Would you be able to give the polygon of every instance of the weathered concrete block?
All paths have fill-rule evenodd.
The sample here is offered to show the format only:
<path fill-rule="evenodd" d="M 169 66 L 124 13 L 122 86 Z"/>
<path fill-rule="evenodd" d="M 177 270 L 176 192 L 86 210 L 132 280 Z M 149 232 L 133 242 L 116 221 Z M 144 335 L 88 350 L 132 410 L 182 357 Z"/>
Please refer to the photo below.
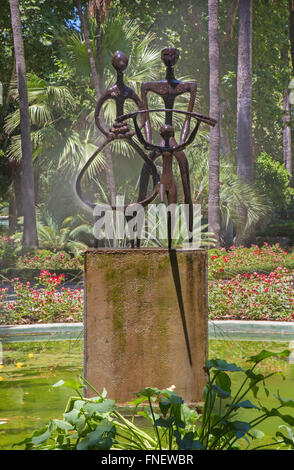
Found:
<path fill-rule="evenodd" d="M 189 404 L 201 401 L 206 378 L 203 368 L 207 358 L 208 346 L 207 285 L 207 251 L 203 249 L 175 252 L 180 276 L 180 281 L 192 359 L 192 367 L 190 364 L 171 266 L 170 256 L 167 250 L 161 249 L 120 250 L 102 249 L 86 250 L 85 257 L 86 304 L 85 313 L 85 377 L 100 393 L 105 386 L 109 397 L 116 399 L 123 405 L 134 398 L 134 393 L 147 386 L 165 388 L 175 384 L 177 393 Z M 94 396 L 93 392 L 88 388 L 86 396 Z"/>

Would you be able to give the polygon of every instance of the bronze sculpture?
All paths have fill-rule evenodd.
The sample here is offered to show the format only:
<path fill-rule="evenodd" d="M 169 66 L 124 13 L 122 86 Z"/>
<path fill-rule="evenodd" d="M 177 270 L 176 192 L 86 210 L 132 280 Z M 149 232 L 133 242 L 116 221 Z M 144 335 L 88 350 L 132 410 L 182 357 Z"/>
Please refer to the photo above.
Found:
<path fill-rule="evenodd" d="M 143 107 L 140 99 L 136 93 L 130 88 L 126 86 L 123 80 L 123 74 L 128 64 L 128 57 L 122 52 L 118 51 L 113 55 L 112 64 L 117 72 L 117 80 L 115 84 L 106 90 L 99 100 L 96 107 L 95 114 L 95 122 L 100 131 L 107 137 L 86 163 L 79 174 L 76 183 L 76 191 L 81 201 L 89 208 L 93 210 L 96 205 L 87 200 L 83 195 L 81 184 L 84 175 L 92 162 L 101 151 L 112 141 L 116 139 L 127 139 L 130 144 L 139 154 L 143 159 L 153 179 L 154 189 L 151 195 L 140 203 L 144 206 L 151 202 L 157 196 L 157 188 L 160 177 L 154 164 L 145 153 L 132 139 L 135 131 L 130 131 L 126 122 L 116 120 L 108 132 L 102 125 L 99 116 L 103 105 L 106 100 L 113 99 L 116 104 L 116 119 L 124 113 L 124 104 L 127 99 L 134 101 L 140 110 Z M 116 210 L 116 206 L 112 206 L 112 209 Z"/>
<path fill-rule="evenodd" d="M 144 160 L 144 164 L 141 173 L 139 195 L 137 203 L 145 207 L 159 194 L 162 202 L 166 194 L 169 205 L 177 202 L 177 188 L 172 169 L 172 160 L 174 155 L 179 165 L 184 194 L 184 201 L 189 207 L 189 225 L 190 241 L 192 240 L 193 220 L 193 208 L 190 185 L 188 161 L 183 150 L 193 142 L 201 122 L 214 126 L 217 123 L 214 119 L 192 112 L 195 101 L 197 86 L 195 82 L 183 82 L 176 79 L 174 75 L 174 67 L 179 57 L 179 51 L 171 46 L 162 50 L 161 56 L 166 68 L 166 79 L 156 82 L 147 82 L 142 84 L 141 89 L 142 99 L 130 88 L 126 86 L 123 80 L 123 74 L 128 64 L 128 57 L 122 52 L 118 51 L 113 55 L 112 64 L 117 72 L 117 80 L 115 84 L 106 90 L 97 103 L 95 114 L 95 121 L 98 128 L 106 137 L 104 141 L 90 158 L 81 171 L 76 181 L 76 191 L 83 203 L 92 210 L 96 205 L 85 199 L 82 192 L 81 183 L 83 176 L 96 156 L 114 139 L 126 139 Z M 102 125 L 99 116 L 105 100 L 114 99 L 116 103 L 116 120 L 108 132 Z M 149 114 L 153 112 L 165 112 L 165 123 L 160 130 L 161 140 L 160 145 L 152 144 L 152 132 Z M 173 119 L 173 112 L 184 114 L 186 117 L 181 131 L 180 144 L 177 144 L 174 136 Z M 147 94 L 151 92 L 155 93 L 163 98 L 165 108 L 148 110 Z M 188 92 L 190 96 L 187 112 L 179 110 L 173 108 L 176 97 Z M 138 107 L 138 111 L 128 114 L 124 114 L 124 104 L 127 99 L 134 101 Z M 154 162 L 161 154 L 163 162 L 162 174 L 160 176 Z M 147 191 L 150 175 L 153 181 L 153 188 L 151 194 L 147 197 Z M 151 151 L 148 155 L 132 138 L 135 134 L 145 149 Z M 168 234 L 169 250 L 171 247 L 171 236 L 170 215 L 169 213 L 168 226 Z M 130 131 L 126 119 L 133 118 L 135 131 Z M 197 119 L 197 124 L 189 135 L 191 118 Z M 140 127 L 137 122 L 137 115 L 142 115 L 142 121 Z M 146 140 L 143 136 L 142 131 L 144 127 Z M 118 209 L 114 206 L 110 207 L 114 210 Z"/>

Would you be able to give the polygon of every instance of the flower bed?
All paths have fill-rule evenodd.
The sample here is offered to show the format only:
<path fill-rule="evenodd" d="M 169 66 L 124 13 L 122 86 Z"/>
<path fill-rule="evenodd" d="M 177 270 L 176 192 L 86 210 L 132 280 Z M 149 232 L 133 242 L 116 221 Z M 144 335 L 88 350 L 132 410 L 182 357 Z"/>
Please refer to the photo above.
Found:
<path fill-rule="evenodd" d="M 20 258 L 17 263 L 17 267 L 21 269 L 23 268 L 36 269 L 57 270 L 83 270 L 83 256 L 72 257 L 67 253 L 62 251 L 54 253 L 47 250 L 38 250 L 35 254 L 27 253 L 24 257 Z"/>
<path fill-rule="evenodd" d="M 250 274 L 238 275 L 234 278 L 227 280 L 218 280 L 209 284 L 209 317 L 212 319 L 235 319 L 258 320 L 273 320 L 294 321 L 294 315 L 293 276 L 289 270 L 280 266 L 268 275 L 255 273 Z"/>
<path fill-rule="evenodd" d="M 33 287 L 29 281 L 25 283 L 21 282 L 18 278 L 12 279 L 12 284 L 16 298 L 14 301 L 8 301 L 8 288 L 0 289 L 0 323 L 5 324 L 46 323 L 49 322 L 75 322 L 82 321 L 83 317 L 83 296 L 82 289 L 71 289 L 59 286 L 64 281 L 65 275 L 60 275 L 52 274 L 48 271 L 42 270 Z"/>
<path fill-rule="evenodd" d="M 294 268 L 294 253 L 288 253 L 278 245 L 271 246 L 266 244 L 260 248 L 255 245 L 249 248 L 237 248 L 233 246 L 230 250 L 209 250 L 209 315 L 211 319 L 273 320 L 294 321 L 293 292 L 293 281 L 291 272 Z M 83 320 L 83 301 L 81 289 L 70 290 L 60 286 L 63 281 L 75 276 L 80 277 L 83 269 L 83 256 L 74 258 L 64 252 L 53 253 L 46 250 L 40 250 L 33 254 L 28 253 L 17 261 L 17 268 L 10 268 L 10 272 L 15 276 L 18 268 L 20 281 L 17 277 L 11 282 L 16 295 L 16 301 L 9 301 L 7 289 L 0 289 L 0 324 L 15 324 L 61 322 L 78 322 Z M 11 240 L 4 240 L 5 244 L 10 250 L 12 244 Z M 29 282 L 36 277 L 34 286 Z M 53 269 L 55 274 L 50 274 Z"/>
<path fill-rule="evenodd" d="M 223 248 L 216 250 L 209 250 L 209 278 L 212 279 L 224 278 L 226 279 L 231 278 L 239 274 L 244 274 L 256 272 L 263 272 L 268 273 L 280 266 L 290 269 L 294 269 L 294 252 L 289 253 L 281 248 L 278 244 L 270 246 L 269 244 L 265 243 L 261 248 L 256 245 L 253 245 L 249 248 L 241 247 L 237 248 L 233 246 L 227 251 Z"/>

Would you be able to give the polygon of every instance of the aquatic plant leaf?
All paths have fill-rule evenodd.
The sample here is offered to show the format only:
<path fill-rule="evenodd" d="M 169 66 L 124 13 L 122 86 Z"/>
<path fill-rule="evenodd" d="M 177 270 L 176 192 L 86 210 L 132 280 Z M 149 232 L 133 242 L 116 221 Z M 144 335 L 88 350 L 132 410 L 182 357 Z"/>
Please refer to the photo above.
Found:
<path fill-rule="evenodd" d="M 214 385 L 211 388 L 211 390 L 215 391 L 218 398 L 224 399 L 229 398 L 231 394 L 230 391 L 226 391 L 219 387 L 220 386 Z"/>
<path fill-rule="evenodd" d="M 162 391 L 157 388 L 154 388 L 148 387 L 136 393 L 136 396 L 140 397 L 144 397 L 149 398 L 155 395 L 159 395 L 161 392 Z"/>
<path fill-rule="evenodd" d="M 194 439 L 194 433 L 192 432 L 187 433 L 183 438 L 179 432 L 180 431 L 175 431 L 174 435 L 175 435 L 179 450 L 203 450 L 204 448 L 202 444 L 198 439 Z"/>
<path fill-rule="evenodd" d="M 241 421 L 235 421 L 231 422 L 231 421 L 222 420 L 222 423 L 226 428 L 228 432 L 232 432 L 238 439 L 244 436 L 251 429 L 251 425 L 249 423 Z"/>
<path fill-rule="evenodd" d="M 266 350 L 262 350 L 259 354 L 254 356 L 250 356 L 247 360 L 249 362 L 251 362 L 258 363 L 265 359 L 272 357 L 287 357 L 290 355 L 291 351 L 289 350 L 285 350 L 281 352 L 274 352 Z"/>
<path fill-rule="evenodd" d="M 83 386 L 80 382 L 78 382 L 72 379 L 65 381 L 61 379 L 51 387 L 57 388 L 56 387 L 64 386 L 75 390 L 77 390 L 84 387 Z"/>
<path fill-rule="evenodd" d="M 227 392 L 231 392 L 231 380 L 228 374 L 224 372 L 220 372 L 216 377 L 216 383 L 218 387 Z"/>
<path fill-rule="evenodd" d="M 291 438 L 285 436 L 282 432 L 278 431 L 277 433 L 276 431 L 276 436 L 279 437 L 281 437 L 286 445 L 290 446 L 291 449 L 294 449 L 294 441 L 290 439 Z"/>
<path fill-rule="evenodd" d="M 97 445 L 98 447 L 101 440 L 101 437 L 106 433 L 110 433 L 114 435 L 115 431 L 115 427 L 114 427 L 112 422 L 109 422 L 106 418 L 106 420 L 101 421 L 97 426 L 95 430 L 87 434 L 83 440 L 78 443 L 76 449 L 79 450 L 85 450 L 90 449 Z M 108 437 L 106 436 L 102 439 L 104 440 Z M 108 440 L 107 445 L 109 445 L 109 441 Z"/>
<path fill-rule="evenodd" d="M 174 417 L 170 417 L 166 419 L 165 419 L 161 417 L 159 419 L 155 420 L 154 425 L 160 427 L 171 428 L 175 420 Z"/>
<path fill-rule="evenodd" d="M 279 392 L 278 391 L 278 396 L 274 395 L 276 399 L 277 398 L 278 399 L 282 406 L 294 408 L 294 400 L 292 399 L 286 399 L 282 398 L 279 394 Z"/>
<path fill-rule="evenodd" d="M 74 428 L 69 422 L 60 420 L 58 419 L 54 419 L 54 421 L 53 421 L 58 428 L 64 430 L 73 430 Z"/>
<path fill-rule="evenodd" d="M 72 409 L 71 411 L 63 414 L 64 419 L 69 423 L 80 433 L 84 427 L 86 422 L 85 417 L 85 416 L 80 414 L 80 411 L 76 409 Z"/>
<path fill-rule="evenodd" d="M 94 414 L 101 415 L 107 414 L 110 413 L 115 410 L 115 400 L 107 399 L 100 403 L 94 403 L 86 402 L 83 407 L 84 412 L 89 416 L 93 416 Z"/>
<path fill-rule="evenodd" d="M 206 361 L 206 367 L 209 369 L 213 368 L 218 370 L 221 371 L 227 371 L 232 372 L 239 371 L 243 371 L 243 369 L 237 366 L 235 365 L 237 364 L 230 364 L 223 360 L 217 359 L 213 359 Z"/>
<path fill-rule="evenodd" d="M 52 433 L 49 427 L 49 425 L 44 432 L 44 429 L 35 433 L 32 438 L 31 440 L 32 444 L 38 445 L 41 444 L 47 440 L 48 440 Z"/>
<path fill-rule="evenodd" d="M 231 408 L 248 408 L 246 409 L 253 408 L 259 410 L 261 409 L 259 408 L 253 404 L 248 400 L 246 400 L 244 401 L 239 403 L 233 404 L 228 404 L 227 406 Z"/>
<path fill-rule="evenodd" d="M 169 400 L 162 400 L 164 401 L 159 401 L 159 406 L 160 410 L 164 417 L 166 416 L 171 406 L 171 404 Z"/>
<path fill-rule="evenodd" d="M 274 408 L 273 408 L 270 410 L 264 407 L 262 407 L 262 411 L 269 417 L 271 417 L 275 416 L 281 418 L 283 421 L 291 426 L 294 426 L 294 418 L 293 416 L 280 413 L 278 409 Z"/>
<path fill-rule="evenodd" d="M 180 396 L 172 394 L 169 399 L 171 404 L 176 405 L 185 403 L 184 402 L 184 401 Z"/>

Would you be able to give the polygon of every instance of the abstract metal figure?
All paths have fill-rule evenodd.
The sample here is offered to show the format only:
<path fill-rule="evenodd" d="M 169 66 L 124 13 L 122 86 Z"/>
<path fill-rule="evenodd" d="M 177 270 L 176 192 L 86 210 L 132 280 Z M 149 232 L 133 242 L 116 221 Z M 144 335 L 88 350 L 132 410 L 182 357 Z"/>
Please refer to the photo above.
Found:
<path fill-rule="evenodd" d="M 161 154 L 163 163 L 159 187 L 159 194 L 162 203 L 166 193 L 168 205 L 177 203 L 177 188 L 175 179 L 173 175 L 172 162 L 173 154 L 179 162 L 179 157 L 183 163 L 186 157 L 183 151 L 186 147 L 192 143 L 197 133 L 201 122 L 204 122 L 212 126 L 216 124 L 215 120 L 196 113 L 172 109 L 155 109 L 151 110 L 141 110 L 121 116 L 116 120 L 119 122 L 131 118 L 133 119 L 137 137 L 146 150 L 153 150 L 149 157 L 154 158 Z M 174 127 L 168 124 L 163 125 L 160 129 L 160 134 L 162 138 L 162 145 L 156 145 L 146 141 L 137 122 L 137 116 L 142 113 L 149 115 L 149 113 L 163 111 L 167 114 L 173 112 L 184 114 L 191 119 L 191 117 L 196 119 L 197 123 L 193 130 L 190 134 L 186 141 L 178 145 L 175 141 L 174 136 Z M 190 242 L 192 237 L 192 229 L 190 223 L 192 218 L 192 228 L 193 226 L 193 208 L 192 201 L 189 200 L 189 222 Z M 172 236 L 171 229 L 171 214 L 169 211 L 168 216 L 168 245 L 171 250 L 171 240 Z M 189 185 L 186 189 L 190 190 Z"/>
<path fill-rule="evenodd" d="M 117 72 L 117 80 L 115 84 L 107 89 L 98 101 L 95 112 L 95 121 L 98 128 L 106 137 L 104 141 L 85 164 L 78 176 L 76 182 L 76 192 L 83 203 L 92 210 L 97 205 L 89 201 L 84 197 L 81 185 L 82 180 L 89 167 L 98 154 L 112 141 L 116 139 L 127 139 L 129 143 L 139 154 L 143 159 L 148 170 L 148 174 L 151 174 L 154 188 L 151 195 L 140 202 L 144 207 L 156 197 L 158 190 L 158 185 L 160 177 L 155 165 L 149 157 L 145 153 L 132 139 L 136 131 L 130 131 L 126 122 L 116 120 L 108 132 L 101 123 L 100 116 L 103 104 L 110 99 L 114 100 L 116 104 L 116 119 L 123 114 L 125 101 L 129 99 L 135 102 L 139 109 L 142 109 L 142 102 L 134 90 L 126 86 L 123 80 L 123 74 L 128 64 L 128 57 L 122 52 L 118 51 L 113 55 L 112 64 Z M 118 209 L 114 206 L 110 207 L 114 210 Z M 142 127 L 145 121 L 143 116 Z"/>
<path fill-rule="evenodd" d="M 76 183 L 76 191 L 83 203 L 93 211 L 95 204 L 87 200 L 83 195 L 81 184 L 83 177 L 96 156 L 112 141 L 116 139 L 126 139 L 144 160 L 140 181 L 139 197 L 137 203 L 145 207 L 159 194 L 162 202 L 166 193 L 169 205 L 177 202 L 177 189 L 172 170 L 172 160 L 173 154 L 179 164 L 184 193 L 185 202 L 189 207 L 189 235 L 193 230 L 193 208 L 189 176 L 189 168 L 187 159 L 183 150 L 194 140 L 201 122 L 214 126 L 217 122 L 213 119 L 192 112 L 195 101 L 197 86 L 195 82 L 182 82 L 175 79 L 173 69 L 179 57 L 179 51 L 171 47 L 163 49 L 161 56 L 166 68 L 166 79 L 161 81 L 143 83 L 141 87 L 142 101 L 132 88 L 127 87 L 123 80 L 123 74 L 128 64 L 128 57 L 122 52 L 118 51 L 113 55 L 112 64 L 117 72 L 117 80 L 115 84 L 107 89 L 98 101 L 95 112 L 95 120 L 97 127 L 107 137 L 86 163 L 79 174 Z M 154 112 L 161 112 L 165 112 L 165 125 L 159 130 L 162 138 L 160 145 L 151 144 L 152 132 L 149 113 Z M 114 100 L 116 104 L 116 119 L 110 130 L 106 130 L 101 123 L 100 116 L 103 104 L 110 99 Z M 174 112 L 184 114 L 186 118 L 181 132 L 180 145 L 176 142 L 172 125 Z M 148 110 L 147 95 L 151 91 L 164 98 L 165 109 Z M 180 111 L 173 108 L 176 97 L 187 92 L 191 94 L 187 111 Z M 124 115 L 124 104 L 127 99 L 133 100 L 138 107 L 137 112 Z M 154 160 L 161 154 L 163 158 L 162 176 L 158 173 Z M 151 150 L 150 155 L 146 154 L 143 150 L 132 138 L 135 134 L 146 150 Z M 131 132 L 126 121 L 129 117 L 133 118 L 135 130 Z M 189 135 L 191 118 L 197 118 L 197 125 Z M 153 181 L 153 190 L 147 197 L 147 191 L 150 175 Z M 142 114 L 142 121 L 140 127 L 137 122 L 137 114 Z M 171 249 L 171 231 L 169 222 L 168 241 Z M 146 141 L 140 130 L 145 127 Z M 116 205 L 111 207 L 113 211 L 117 209 Z M 139 239 L 136 245 L 139 246 Z"/>
<path fill-rule="evenodd" d="M 168 47 L 161 51 L 161 57 L 166 67 L 166 75 L 165 79 L 157 82 L 146 82 L 141 85 L 141 92 L 144 109 L 148 109 L 148 105 L 147 94 L 152 92 L 162 97 L 164 102 L 165 108 L 172 110 L 165 113 L 165 124 L 172 126 L 173 122 L 173 113 L 174 103 L 177 97 L 186 93 L 190 93 L 190 97 L 187 111 L 192 113 L 195 102 L 197 89 L 197 84 L 194 82 L 183 82 L 176 79 L 174 75 L 174 67 L 179 57 L 179 52 L 176 48 Z M 189 207 L 189 232 L 191 233 L 193 229 L 193 208 L 190 184 L 188 161 L 183 151 L 179 151 L 174 154 L 179 165 L 184 194 L 184 201 Z M 146 197 L 149 179 L 149 172 L 147 166 L 144 165 L 141 172 L 139 191 L 139 200 Z M 190 116 L 187 115 L 181 132 L 180 143 L 184 142 L 189 132 L 190 124 Z M 146 123 L 146 137 L 149 144 L 152 138 L 152 134 L 149 116 Z M 154 149 L 149 156 L 153 161 L 161 154 Z M 176 142 L 173 134 L 171 137 L 171 146 L 176 146 Z"/>

